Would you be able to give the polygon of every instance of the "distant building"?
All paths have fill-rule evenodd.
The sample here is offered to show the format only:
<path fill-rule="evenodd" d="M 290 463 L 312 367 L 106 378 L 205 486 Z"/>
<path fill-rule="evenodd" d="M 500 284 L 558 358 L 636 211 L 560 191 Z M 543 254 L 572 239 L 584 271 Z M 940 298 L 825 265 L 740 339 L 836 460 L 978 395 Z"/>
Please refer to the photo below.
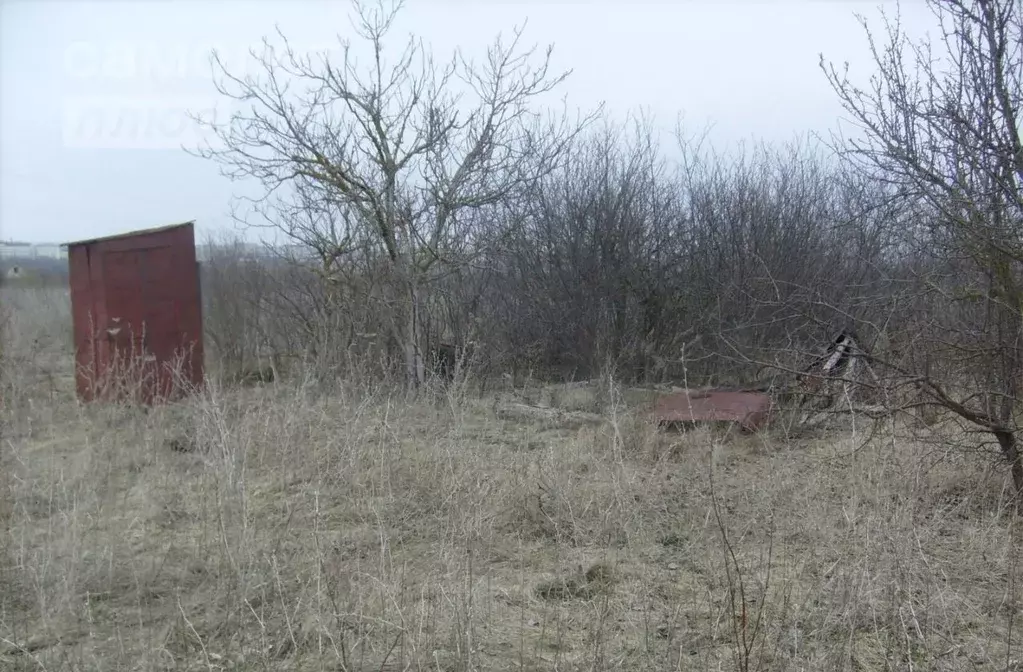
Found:
<path fill-rule="evenodd" d="M 30 257 L 32 253 L 31 249 L 31 244 L 27 243 L 12 241 L 0 241 L 0 258 L 7 258 Z"/>
<path fill-rule="evenodd" d="M 55 243 L 47 243 L 45 244 L 38 244 L 33 246 L 37 258 L 63 259 L 67 259 L 67 250 L 65 246 Z"/>
<path fill-rule="evenodd" d="M 0 241 L 0 259 L 50 259 L 59 260 L 67 258 L 67 250 L 58 243 L 31 243 L 16 241 Z"/>

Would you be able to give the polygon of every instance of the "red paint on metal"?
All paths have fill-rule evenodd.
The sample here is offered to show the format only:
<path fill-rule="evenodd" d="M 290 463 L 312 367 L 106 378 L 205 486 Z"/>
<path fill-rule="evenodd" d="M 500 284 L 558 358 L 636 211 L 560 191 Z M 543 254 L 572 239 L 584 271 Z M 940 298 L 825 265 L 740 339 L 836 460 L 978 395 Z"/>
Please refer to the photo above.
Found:
<path fill-rule="evenodd" d="M 85 401 L 111 396 L 137 395 L 141 404 L 176 397 L 182 392 L 180 381 L 199 387 L 203 380 L 202 314 L 193 221 L 178 225 L 131 232 L 121 235 L 69 243 L 68 249 L 74 342 L 76 354 L 76 386 L 79 397 Z"/>
<path fill-rule="evenodd" d="M 655 415 L 660 423 L 730 422 L 739 424 L 745 431 L 755 431 L 763 426 L 769 418 L 772 406 L 770 396 L 760 392 L 700 391 L 693 390 L 675 393 L 661 398 L 656 405 Z"/>

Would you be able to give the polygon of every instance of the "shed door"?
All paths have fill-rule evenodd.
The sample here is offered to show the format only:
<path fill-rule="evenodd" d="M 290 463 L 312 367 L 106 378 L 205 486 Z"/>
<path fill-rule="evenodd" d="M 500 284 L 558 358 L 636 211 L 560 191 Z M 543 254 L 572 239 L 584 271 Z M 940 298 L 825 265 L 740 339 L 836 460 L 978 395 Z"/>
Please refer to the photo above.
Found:
<path fill-rule="evenodd" d="M 151 401 L 155 395 L 165 396 L 171 392 L 174 380 L 172 368 L 186 343 L 181 332 L 183 301 L 190 297 L 183 297 L 180 277 L 175 283 L 176 255 L 172 246 L 105 252 L 103 266 L 108 320 L 107 337 L 111 347 L 111 359 L 121 369 L 129 367 L 129 380 L 139 385 L 144 401 Z"/>

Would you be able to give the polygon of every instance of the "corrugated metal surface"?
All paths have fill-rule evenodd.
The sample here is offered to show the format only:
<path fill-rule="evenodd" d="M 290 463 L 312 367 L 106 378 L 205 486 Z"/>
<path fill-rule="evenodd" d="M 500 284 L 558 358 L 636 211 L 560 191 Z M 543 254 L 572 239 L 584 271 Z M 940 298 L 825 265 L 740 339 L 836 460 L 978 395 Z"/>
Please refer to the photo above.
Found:
<path fill-rule="evenodd" d="M 76 352 L 78 396 L 84 400 L 111 395 L 121 396 L 130 395 L 145 404 L 175 396 L 182 390 L 174 384 L 177 377 L 195 386 L 201 385 L 203 377 L 202 315 L 193 222 L 132 232 L 121 235 L 69 243 L 68 248 L 74 341 Z"/>

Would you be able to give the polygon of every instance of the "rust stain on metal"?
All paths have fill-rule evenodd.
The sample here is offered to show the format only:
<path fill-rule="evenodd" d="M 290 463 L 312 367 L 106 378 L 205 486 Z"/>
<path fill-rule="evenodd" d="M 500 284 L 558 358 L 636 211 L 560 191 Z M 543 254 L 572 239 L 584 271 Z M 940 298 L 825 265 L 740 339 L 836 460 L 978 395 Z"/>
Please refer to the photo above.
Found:
<path fill-rule="evenodd" d="M 756 431 L 765 425 L 769 418 L 772 407 L 771 399 L 767 394 L 752 391 L 690 390 L 667 395 L 659 400 L 654 412 L 657 419 L 661 424 L 680 423 L 725 422 L 738 423 L 745 431 Z"/>

